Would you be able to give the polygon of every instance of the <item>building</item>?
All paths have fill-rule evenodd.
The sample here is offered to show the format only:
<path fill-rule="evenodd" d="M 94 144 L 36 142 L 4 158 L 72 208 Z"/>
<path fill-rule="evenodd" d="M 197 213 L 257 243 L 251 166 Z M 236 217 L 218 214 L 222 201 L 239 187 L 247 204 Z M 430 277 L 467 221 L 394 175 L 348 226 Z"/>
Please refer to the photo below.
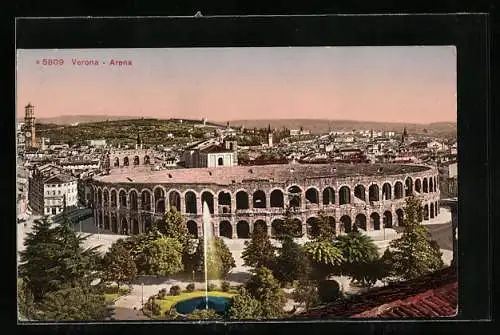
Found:
<path fill-rule="evenodd" d="M 416 165 L 376 164 L 353 165 L 347 164 L 283 164 L 283 165 L 241 166 L 153 171 L 149 169 L 137 169 L 133 181 L 125 170 L 113 170 L 109 175 L 95 177 L 91 182 L 95 223 L 103 230 L 123 234 L 146 232 L 160 219 L 169 208 L 174 207 L 186 218 L 189 232 L 197 237 L 201 234 L 203 208 L 206 203 L 212 216 L 214 235 L 230 238 L 248 238 L 255 227 L 261 225 L 272 237 L 284 219 L 286 212 L 290 209 L 300 234 L 313 235 L 320 211 L 324 211 L 337 234 L 346 233 L 354 230 L 375 231 L 404 225 L 405 196 L 415 195 L 422 200 L 424 211 L 423 220 L 433 219 L 439 212 L 440 195 L 437 180 L 437 168 Z"/>
<path fill-rule="evenodd" d="M 88 140 L 87 142 L 89 146 L 98 147 L 104 147 L 108 144 L 107 143 L 105 139 L 95 139 L 93 140 Z"/>
<path fill-rule="evenodd" d="M 76 206 L 78 201 L 77 190 L 77 179 L 66 172 L 61 168 L 51 164 L 39 167 L 35 167 L 29 179 L 28 197 L 29 205 L 33 212 L 39 215 L 55 215 L 62 212 L 65 206 L 68 207 Z"/>
<path fill-rule="evenodd" d="M 70 171 L 81 171 L 96 170 L 100 168 L 100 161 L 98 160 L 75 160 L 71 161 L 61 162 L 58 165 L 65 170 Z"/>
<path fill-rule="evenodd" d="M 205 168 L 234 166 L 238 166 L 237 149 L 237 141 L 230 139 L 225 139 L 221 145 L 214 141 L 208 141 L 196 144 L 196 145 L 183 152 L 183 160 L 185 168 Z"/>
<path fill-rule="evenodd" d="M 25 107 L 24 129 L 25 133 L 25 146 L 28 147 L 33 148 L 37 147 L 35 132 L 35 125 L 34 106 L 29 103 Z"/>

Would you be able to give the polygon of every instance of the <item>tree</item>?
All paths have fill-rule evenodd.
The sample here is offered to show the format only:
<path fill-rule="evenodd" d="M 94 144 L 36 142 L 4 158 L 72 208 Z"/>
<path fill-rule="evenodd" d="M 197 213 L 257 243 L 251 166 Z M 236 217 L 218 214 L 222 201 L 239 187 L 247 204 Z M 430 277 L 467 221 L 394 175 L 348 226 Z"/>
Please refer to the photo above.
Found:
<path fill-rule="evenodd" d="M 305 309 L 309 311 L 309 308 L 313 307 L 320 303 L 320 298 L 318 293 L 318 289 L 315 281 L 305 280 L 300 280 L 295 283 L 294 288 L 292 295 L 293 299 L 297 302 L 305 305 Z"/>
<path fill-rule="evenodd" d="M 261 303 L 261 317 L 269 319 L 278 318 L 283 315 L 283 310 L 285 303 L 285 298 L 278 281 L 274 277 L 271 271 L 263 266 L 253 270 L 253 274 L 244 286 L 249 295 Z"/>
<path fill-rule="evenodd" d="M 129 251 L 127 251 L 121 243 L 114 243 L 109 250 L 105 255 L 103 261 L 103 265 L 104 273 L 106 280 L 110 281 L 114 281 L 118 284 L 117 289 L 118 291 L 121 283 L 130 283 L 136 278 L 137 274 L 137 269 L 134 261 Z"/>
<path fill-rule="evenodd" d="M 145 267 L 148 275 L 166 276 L 178 273 L 183 270 L 182 257 L 182 247 L 178 240 L 167 237 L 163 237 L 161 238 L 149 243 L 144 249 L 144 258 L 146 262 Z"/>
<path fill-rule="evenodd" d="M 318 214 L 317 227 L 317 234 L 316 239 L 323 240 L 332 241 L 335 237 L 336 236 L 335 227 L 330 221 L 330 219 L 323 210 L 320 210 Z"/>
<path fill-rule="evenodd" d="M 188 230 L 186 222 L 184 218 L 181 213 L 177 211 L 175 207 L 171 207 L 169 211 L 165 215 L 161 221 L 157 223 L 157 227 L 158 231 L 162 236 L 174 238 L 180 242 L 182 246 L 182 261 L 184 265 L 184 270 L 190 270 L 191 258 L 194 250 L 194 245 Z"/>
<path fill-rule="evenodd" d="M 282 283 L 291 283 L 295 280 L 308 278 L 311 272 L 311 266 L 308 258 L 303 248 L 289 237 L 284 239 L 273 269 L 276 277 Z"/>
<path fill-rule="evenodd" d="M 80 285 L 89 285 L 97 276 L 97 270 L 99 270 L 99 258 L 96 251 L 97 247 L 86 249 L 80 247 L 87 237 L 77 236 L 71 228 L 71 222 L 67 220 L 55 227 L 51 227 L 52 223 L 45 218 L 35 222 L 33 230 L 26 238 L 26 249 L 21 254 L 21 264 L 19 268 L 19 276 L 24 280 L 29 291 L 33 293 L 34 301 L 39 303 L 47 293 L 56 291 L 62 288 L 73 287 Z"/>
<path fill-rule="evenodd" d="M 303 236 L 302 231 L 302 227 L 300 221 L 294 219 L 292 210 L 290 207 L 286 207 L 284 215 L 284 220 L 279 222 L 276 228 L 275 233 L 276 239 L 283 240 L 289 238 L 299 238 Z"/>
<path fill-rule="evenodd" d="M 37 312 L 33 296 L 34 295 L 30 292 L 25 283 L 22 279 L 18 279 L 17 284 L 17 295 L 19 318 L 22 319 L 26 319 L 31 320 L 36 318 L 36 314 Z"/>
<path fill-rule="evenodd" d="M 366 264 L 378 259 L 378 249 L 371 238 L 368 236 L 358 232 L 351 232 L 345 235 L 338 236 L 335 245 L 338 248 L 342 251 L 344 258 L 344 262 L 342 266 L 342 272 L 352 276 L 361 276 L 362 271 L 367 268 Z"/>
<path fill-rule="evenodd" d="M 265 267 L 272 268 L 274 264 L 276 259 L 275 250 L 276 248 L 272 245 L 269 237 L 267 233 L 264 229 L 257 225 L 252 233 L 251 240 L 249 241 L 245 241 L 245 248 L 242 253 L 242 258 L 244 261 L 244 265 L 254 267 L 264 266 Z"/>
<path fill-rule="evenodd" d="M 325 239 L 318 239 L 304 243 L 304 249 L 310 261 L 312 268 L 312 277 L 315 279 L 323 279 L 334 271 L 334 269 L 340 267 L 344 260 L 342 251 L 335 245 L 332 242 Z"/>
<path fill-rule="evenodd" d="M 234 297 L 228 311 L 228 315 L 230 319 L 235 320 L 256 319 L 260 319 L 262 314 L 261 304 L 258 300 L 254 298 L 247 292 L 245 288 L 241 288 L 239 291 L 239 294 Z"/>
<path fill-rule="evenodd" d="M 207 250 L 208 254 L 207 263 L 208 274 L 207 275 L 209 280 L 217 279 L 221 279 L 225 278 L 231 269 L 236 266 L 235 261 L 230 250 L 229 250 L 222 239 L 218 237 L 214 237 L 210 242 Z M 204 256 L 205 258 L 204 249 L 203 238 L 200 238 L 195 255 L 193 260 L 196 265 L 196 272 L 200 275 L 204 275 Z"/>
<path fill-rule="evenodd" d="M 75 321 L 86 320 L 99 321 L 109 319 L 112 315 L 112 309 L 105 301 L 104 295 L 99 292 L 94 292 L 93 288 L 74 287 L 72 288 L 67 288 L 53 292 L 47 293 L 40 306 L 40 310 L 39 319 L 47 321 Z"/>
<path fill-rule="evenodd" d="M 414 197 L 408 197 L 405 204 L 404 231 L 401 237 L 390 242 L 392 270 L 391 273 L 394 277 L 404 280 L 410 280 L 442 268 L 443 264 L 437 243 L 430 240 L 430 235 L 424 226 L 420 225 L 418 218 L 422 210 L 421 200 Z"/>

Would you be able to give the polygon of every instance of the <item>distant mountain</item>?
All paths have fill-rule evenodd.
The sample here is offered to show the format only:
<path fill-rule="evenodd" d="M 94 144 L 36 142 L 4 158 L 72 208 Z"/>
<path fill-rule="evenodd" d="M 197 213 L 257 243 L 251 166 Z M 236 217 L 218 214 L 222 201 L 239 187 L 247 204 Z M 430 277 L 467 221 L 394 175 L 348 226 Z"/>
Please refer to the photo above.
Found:
<path fill-rule="evenodd" d="M 429 132 L 441 132 L 456 131 L 456 123 L 452 122 L 442 122 L 426 124 L 405 123 L 393 122 L 395 123 L 363 121 L 341 120 L 315 119 L 271 119 L 267 120 L 235 120 L 229 121 L 231 126 L 243 126 L 247 128 L 263 128 L 269 125 L 273 128 L 281 128 L 285 127 L 291 129 L 300 129 L 300 127 L 309 130 L 313 133 L 323 133 L 330 130 L 335 131 L 362 130 L 389 131 L 402 131 L 405 126 L 408 132 L 424 132 L 425 129 Z"/>

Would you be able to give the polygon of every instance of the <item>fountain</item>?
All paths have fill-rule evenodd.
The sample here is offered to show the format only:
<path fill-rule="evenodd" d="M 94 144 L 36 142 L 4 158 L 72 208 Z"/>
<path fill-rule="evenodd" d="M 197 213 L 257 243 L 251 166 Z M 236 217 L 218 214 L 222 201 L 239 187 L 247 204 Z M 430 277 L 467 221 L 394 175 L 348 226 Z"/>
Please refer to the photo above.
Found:
<path fill-rule="evenodd" d="M 202 218 L 203 226 L 203 243 L 204 265 L 205 293 L 204 297 L 195 297 L 185 300 L 179 302 L 173 306 L 177 312 L 183 315 L 188 314 L 197 309 L 214 310 L 217 314 L 224 315 L 226 312 L 230 303 L 231 299 L 230 297 L 216 296 L 209 296 L 208 289 L 209 282 L 208 275 L 208 265 L 217 261 L 214 260 L 213 235 L 213 231 L 212 218 L 208 204 L 204 201 L 203 206 Z M 210 256 L 211 262 L 208 262 Z"/>
<path fill-rule="evenodd" d="M 212 238 L 213 234 L 212 227 L 212 220 L 209 207 L 206 201 L 203 204 L 203 239 L 204 247 L 203 245 L 204 255 L 204 264 L 205 286 L 205 306 L 207 311 L 209 309 L 208 304 L 208 272 L 207 263 L 209 247 L 209 242 Z"/>

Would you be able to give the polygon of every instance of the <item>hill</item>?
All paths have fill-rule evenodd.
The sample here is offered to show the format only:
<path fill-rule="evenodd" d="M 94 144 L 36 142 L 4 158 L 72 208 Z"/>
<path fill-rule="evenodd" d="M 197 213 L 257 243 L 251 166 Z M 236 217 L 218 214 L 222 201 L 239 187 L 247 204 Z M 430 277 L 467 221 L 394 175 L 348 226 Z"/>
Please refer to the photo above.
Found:
<path fill-rule="evenodd" d="M 37 122 L 46 124 L 67 125 L 78 123 L 96 122 L 100 122 L 108 120 L 111 121 L 133 119 L 140 119 L 140 116 L 119 116 L 97 115 L 67 115 L 65 116 L 61 116 L 45 118 L 37 118 Z"/>

